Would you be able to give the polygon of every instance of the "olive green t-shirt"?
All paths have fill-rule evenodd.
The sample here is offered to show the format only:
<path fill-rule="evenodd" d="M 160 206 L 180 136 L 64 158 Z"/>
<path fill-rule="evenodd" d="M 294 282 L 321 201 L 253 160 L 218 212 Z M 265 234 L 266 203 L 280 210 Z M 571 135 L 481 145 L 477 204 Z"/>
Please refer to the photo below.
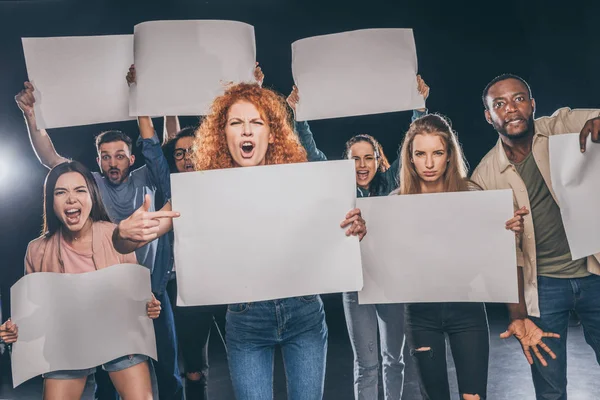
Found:
<path fill-rule="evenodd" d="M 534 160 L 531 153 L 520 163 L 514 163 L 515 166 L 526 186 L 531 208 L 530 212 L 533 219 L 534 231 L 536 243 L 537 265 L 537 275 L 557 278 L 578 278 L 588 276 L 586 257 L 576 260 L 572 259 L 559 207 L 552 196 Z"/>

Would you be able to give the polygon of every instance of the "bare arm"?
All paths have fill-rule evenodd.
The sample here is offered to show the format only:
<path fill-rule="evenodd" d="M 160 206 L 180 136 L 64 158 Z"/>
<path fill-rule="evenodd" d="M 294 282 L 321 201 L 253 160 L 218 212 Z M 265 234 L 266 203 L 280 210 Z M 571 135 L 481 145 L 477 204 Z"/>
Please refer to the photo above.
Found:
<path fill-rule="evenodd" d="M 34 89 L 31 83 L 25 81 L 25 87 L 20 93 L 15 96 L 15 100 L 22 111 L 27 125 L 30 141 L 34 151 L 41 164 L 50 169 L 61 163 L 69 161 L 57 153 L 49 136 L 45 129 L 38 129 L 35 118 L 34 107 L 35 99 L 33 93 Z"/>
<path fill-rule="evenodd" d="M 152 120 L 150 117 L 146 116 L 141 116 L 139 117 L 138 118 L 138 124 L 141 138 L 144 139 L 151 139 L 154 135 L 155 133 Z"/>
<path fill-rule="evenodd" d="M 114 248 L 121 254 L 128 254 L 133 252 L 141 246 L 138 242 L 131 241 L 126 239 L 121 236 L 120 227 L 118 224 L 113 233 L 112 240 Z"/>
<path fill-rule="evenodd" d="M 166 116 L 164 117 L 163 140 L 162 145 L 164 145 L 171 139 L 175 137 L 175 136 L 181 129 L 179 120 L 177 116 Z"/>

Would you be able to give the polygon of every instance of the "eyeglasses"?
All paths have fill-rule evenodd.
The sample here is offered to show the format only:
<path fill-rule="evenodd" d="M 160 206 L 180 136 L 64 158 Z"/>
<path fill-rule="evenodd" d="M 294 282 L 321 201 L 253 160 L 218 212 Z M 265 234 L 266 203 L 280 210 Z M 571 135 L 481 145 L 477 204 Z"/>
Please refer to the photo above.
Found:
<path fill-rule="evenodd" d="M 184 158 L 188 153 L 191 157 L 193 153 L 193 148 L 191 147 L 186 149 L 180 148 L 175 149 L 173 153 L 173 157 L 178 161 L 184 159 Z"/>

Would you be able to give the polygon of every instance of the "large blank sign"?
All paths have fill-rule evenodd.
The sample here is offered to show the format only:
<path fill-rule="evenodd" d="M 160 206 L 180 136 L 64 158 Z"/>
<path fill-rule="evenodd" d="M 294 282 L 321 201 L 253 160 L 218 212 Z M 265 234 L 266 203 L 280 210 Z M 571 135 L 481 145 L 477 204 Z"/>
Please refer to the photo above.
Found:
<path fill-rule="evenodd" d="M 363 217 L 367 221 L 368 233 L 361 243 L 364 274 L 364 288 L 359 293 L 360 304 L 432 302 L 493 302 L 518 303 L 515 234 L 505 229 L 505 222 L 513 216 L 512 190 L 490 191 L 392 196 L 358 199 L 356 204 L 363 212 Z"/>
<path fill-rule="evenodd" d="M 579 134 L 565 134 L 550 137 L 549 142 L 551 177 L 553 189 L 559 201 L 562 218 L 573 260 L 598 253 L 597 257 L 600 262 L 600 208 L 598 200 L 600 199 L 600 145 L 593 143 L 590 136 L 587 141 L 586 152 L 582 154 L 580 150 Z"/>
<path fill-rule="evenodd" d="M 21 278 L 11 289 L 12 320 L 18 326 L 19 336 L 12 349 L 12 371 L 14 388 L 29 379 L 44 373 L 61 370 L 72 370 L 92 368 L 125 355 L 142 354 L 157 359 L 153 321 L 147 317 L 146 304 L 151 298 L 150 271 L 143 266 L 131 264 L 120 264 L 92 272 L 79 274 L 43 273 L 33 273 Z"/>
<path fill-rule="evenodd" d="M 163 115 L 206 115 L 213 99 L 224 92 L 225 83 L 246 81 L 254 82 L 253 75 L 256 51 L 253 26 L 244 23 L 232 21 L 200 20 L 162 21 L 146 22 L 136 25 L 134 32 L 135 39 L 134 47 L 137 84 L 131 86 L 130 115 L 144 115 L 156 116 Z"/>
<path fill-rule="evenodd" d="M 42 129 L 84 125 L 131 120 L 128 107 L 128 88 L 125 77 L 130 66 L 133 62 L 133 35 L 110 35 L 105 36 L 30 38 L 23 38 L 22 42 L 29 79 L 35 88 L 34 95 L 36 101 L 34 106 L 38 128 Z"/>
<path fill-rule="evenodd" d="M 362 274 L 359 242 L 357 237 L 347 237 L 340 224 L 355 203 L 355 174 L 353 160 L 334 161 L 214 170 L 171 175 L 173 200 L 173 209 L 181 213 L 181 217 L 174 219 L 175 251 L 178 291 L 177 305 L 184 306 L 249 302 L 316 294 L 359 290 L 362 286 Z"/>
<path fill-rule="evenodd" d="M 292 43 L 292 69 L 294 80 L 299 90 L 300 99 L 296 111 L 296 118 L 300 121 L 372 114 L 415 109 L 424 107 L 424 98 L 418 93 L 416 80 L 417 68 L 416 51 L 412 29 L 368 29 L 307 38 Z"/>

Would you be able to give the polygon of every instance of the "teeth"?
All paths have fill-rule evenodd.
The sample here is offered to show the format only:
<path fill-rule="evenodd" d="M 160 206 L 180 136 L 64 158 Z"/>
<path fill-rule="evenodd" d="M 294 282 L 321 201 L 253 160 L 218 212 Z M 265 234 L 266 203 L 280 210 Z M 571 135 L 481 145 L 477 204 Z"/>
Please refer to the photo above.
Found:
<path fill-rule="evenodd" d="M 79 211 L 79 209 L 70 209 L 65 211 L 67 212 L 65 213 L 74 213 Z"/>

